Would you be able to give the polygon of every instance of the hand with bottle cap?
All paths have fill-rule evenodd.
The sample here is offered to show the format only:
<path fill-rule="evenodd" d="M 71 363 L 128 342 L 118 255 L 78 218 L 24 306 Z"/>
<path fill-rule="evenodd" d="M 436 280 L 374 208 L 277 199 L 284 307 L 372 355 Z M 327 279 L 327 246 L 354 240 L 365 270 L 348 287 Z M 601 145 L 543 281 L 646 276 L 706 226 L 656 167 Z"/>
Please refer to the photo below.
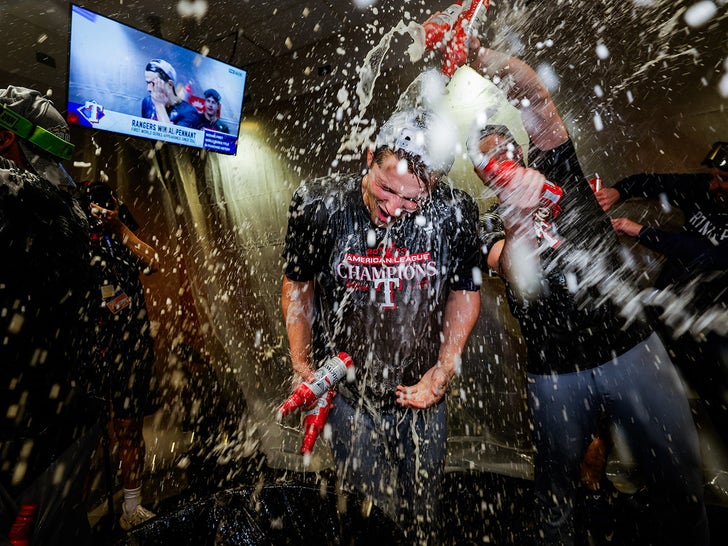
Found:
<path fill-rule="evenodd" d="M 619 192 L 617 189 L 610 187 L 603 187 L 596 192 L 595 195 L 599 204 L 605 212 L 609 211 L 613 205 L 620 201 L 621 197 Z"/>
<path fill-rule="evenodd" d="M 442 13 L 438 13 L 425 23 L 426 39 L 426 45 L 429 50 L 439 46 L 443 51 L 442 73 L 450 78 L 458 68 L 466 63 L 470 50 L 479 48 L 480 44 L 478 37 L 479 29 L 490 6 L 490 0 L 465 0 L 461 5 L 455 4 Z"/>
<path fill-rule="evenodd" d="M 560 211 L 560 201 L 563 196 L 563 189 L 547 180 L 540 172 L 522 166 L 515 159 L 520 157 L 518 151 L 509 143 L 507 149 L 500 143 L 486 154 L 481 151 L 481 138 L 479 133 L 467 138 L 467 153 L 479 178 L 495 192 L 504 204 L 516 206 L 520 202 L 519 208 L 532 208 L 536 193 L 540 193 L 535 207 L 544 207 L 551 210 L 553 219 L 557 217 Z"/>

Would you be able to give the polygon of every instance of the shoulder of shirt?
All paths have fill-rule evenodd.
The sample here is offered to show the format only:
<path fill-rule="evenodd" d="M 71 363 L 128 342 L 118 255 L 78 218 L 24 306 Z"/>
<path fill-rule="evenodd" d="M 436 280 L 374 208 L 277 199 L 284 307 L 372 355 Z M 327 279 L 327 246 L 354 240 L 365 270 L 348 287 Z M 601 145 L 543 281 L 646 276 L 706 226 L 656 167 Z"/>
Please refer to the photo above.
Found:
<path fill-rule="evenodd" d="M 301 183 L 296 191 L 297 193 L 304 192 L 311 196 L 317 196 L 322 197 L 340 195 L 356 190 L 360 192 L 361 177 L 352 173 L 336 174 L 306 180 Z"/>
<path fill-rule="evenodd" d="M 439 182 L 434 186 L 433 193 L 435 195 L 440 195 L 447 198 L 458 200 L 465 200 L 474 201 L 473 197 L 466 191 L 460 188 L 455 187 L 452 183 L 450 183 L 448 177 Z"/>
<path fill-rule="evenodd" d="M 44 179 L 32 172 L 19 167 L 16 163 L 3 157 L 0 157 L 0 185 L 11 188 L 9 194 L 14 194 L 25 186 L 35 186 L 52 193 L 61 193 L 51 182 Z"/>
<path fill-rule="evenodd" d="M 434 187 L 432 194 L 433 203 L 437 203 L 437 209 L 444 210 L 460 209 L 466 211 L 477 213 L 477 203 L 471 194 L 464 190 L 453 186 L 446 181 L 440 182 Z"/>

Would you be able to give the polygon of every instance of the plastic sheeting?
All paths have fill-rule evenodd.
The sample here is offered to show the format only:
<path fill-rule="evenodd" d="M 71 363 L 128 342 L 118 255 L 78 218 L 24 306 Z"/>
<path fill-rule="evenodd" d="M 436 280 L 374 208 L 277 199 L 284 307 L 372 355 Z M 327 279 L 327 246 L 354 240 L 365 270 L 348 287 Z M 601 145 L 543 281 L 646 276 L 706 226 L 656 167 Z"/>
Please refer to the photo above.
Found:
<path fill-rule="evenodd" d="M 117 545 L 146 546 L 177 544 L 216 545 L 317 544 L 405 544 L 404 538 L 394 523 L 385 518 L 377 509 L 357 497 L 342 496 L 312 487 L 288 485 L 269 485 L 261 488 L 249 487 L 225 490 L 190 504 L 166 516 L 153 520 L 130 533 Z"/>

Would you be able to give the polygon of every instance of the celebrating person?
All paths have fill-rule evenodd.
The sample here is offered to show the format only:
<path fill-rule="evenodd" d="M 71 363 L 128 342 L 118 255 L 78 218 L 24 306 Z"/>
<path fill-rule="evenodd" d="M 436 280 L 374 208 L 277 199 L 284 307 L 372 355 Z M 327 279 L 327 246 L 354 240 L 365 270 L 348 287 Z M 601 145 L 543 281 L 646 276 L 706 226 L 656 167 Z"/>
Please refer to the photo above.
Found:
<path fill-rule="evenodd" d="M 659 544 L 709 544 L 697 435 L 682 383 L 660 339 L 640 317 L 623 317 L 618 306 L 619 295 L 609 290 L 627 290 L 624 268 L 619 267 L 618 240 L 581 170 L 571 139 L 546 88 L 533 70 L 522 61 L 488 49 L 481 49 L 474 64 L 485 72 L 513 84 L 506 91 L 522 105 L 522 118 L 531 141 L 529 169 L 522 164 L 522 151 L 505 127 L 489 126 L 485 115 L 475 126 L 468 148 L 478 176 L 499 196 L 501 207 L 483 236 L 487 265 L 505 280 L 510 310 L 519 322 L 526 343 L 528 360 L 528 401 L 534 427 L 535 461 L 534 476 L 539 542 L 558 545 L 577 543 L 574 507 L 584 456 L 604 417 L 622 431 L 631 452 L 645 478 L 650 496 L 649 511 L 655 516 L 648 533 L 659 536 Z"/>
<path fill-rule="evenodd" d="M 110 186 L 99 181 L 86 183 L 84 187 L 84 200 L 92 227 L 91 247 L 97 278 L 97 304 L 93 314 L 96 330 L 94 356 L 96 369 L 106 376 L 107 391 L 102 394 L 110 400 L 112 408 L 111 421 L 119 446 L 119 456 L 124 498 L 119 525 L 127 531 L 151 518 L 155 515 L 141 504 L 141 489 L 144 464 L 145 444 L 142 432 L 144 416 L 150 413 L 150 399 L 154 382 L 154 350 L 143 288 L 139 278 L 140 273 L 152 274 L 158 270 L 157 254 L 153 248 L 137 237 L 133 230 L 138 227 L 128 208 L 120 202 Z"/>
<path fill-rule="evenodd" d="M 75 185 L 60 163 L 70 158 L 74 148 L 66 121 L 49 100 L 33 89 L 11 86 L 0 90 L 0 243 L 4 252 L 0 267 L 0 327 L 3 339 L 0 345 L 0 543 L 8 545 L 11 535 L 16 544 L 90 544 L 91 535 L 84 502 L 84 488 L 93 452 L 100 436 L 100 405 L 96 400 L 86 356 L 93 333 L 88 320 L 93 283 L 88 244 L 89 225 L 81 208 L 65 188 Z"/>
<path fill-rule="evenodd" d="M 339 479 L 345 490 L 361 492 L 403 524 L 404 531 L 411 540 L 436 544 L 446 445 L 445 396 L 450 380 L 459 371 L 461 353 L 479 313 L 477 207 L 470 196 L 440 181 L 453 164 L 453 127 L 431 111 L 413 109 L 396 112 L 380 129 L 373 148 L 368 150 L 366 175 L 336 175 L 302 184 L 296 191 L 290 206 L 284 256 L 286 265 L 282 291 L 282 302 L 294 373 L 302 380 L 311 381 L 316 364 L 343 350 L 352 357 L 356 370 L 355 380 L 340 383 L 328 420 L 332 428 L 333 452 Z"/>
<path fill-rule="evenodd" d="M 194 107 L 177 96 L 175 87 L 176 71 L 170 63 L 162 59 L 151 59 L 145 67 L 145 78 L 148 95 L 143 99 L 141 107 L 141 117 L 151 119 L 167 124 L 172 124 L 197 129 L 199 122 L 199 114 Z"/>
<path fill-rule="evenodd" d="M 612 224 L 619 234 L 635 238 L 638 243 L 664 256 L 664 263 L 653 285 L 660 292 L 652 297 L 659 315 L 654 322 L 660 329 L 675 361 L 689 384 L 699 395 L 701 405 L 718 431 L 728 430 L 728 401 L 725 394 L 728 389 L 728 293 L 728 142 L 715 142 L 702 162 L 708 172 L 682 173 L 646 173 L 632 175 L 596 193 L 597 199 L 604 210 L 609 212 L 616 203 L 632 198 L 651 198 L 664 197 L 668 203 L 684 213 L 685 223 L 679 231 L 662 229 L 658 226 L 645 225 L 625 217 L 612 218 Z M 678 300 L 681 305 L 671 305 Z"/>

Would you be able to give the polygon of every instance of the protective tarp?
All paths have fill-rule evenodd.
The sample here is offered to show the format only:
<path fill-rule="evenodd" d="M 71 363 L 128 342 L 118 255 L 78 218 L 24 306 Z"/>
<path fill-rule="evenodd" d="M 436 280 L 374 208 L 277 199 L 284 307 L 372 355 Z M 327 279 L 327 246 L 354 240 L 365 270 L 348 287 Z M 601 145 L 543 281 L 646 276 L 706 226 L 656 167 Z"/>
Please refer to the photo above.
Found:
<path fill-rule="evenodd" d="M 170 544 L 223 545 L 342 544 L 406 544 L 396 525 L 384 517 L 378 509 L 360 498 L 349 496 L 340 496 L 319 488 L 289 485 L 268 485 L 261 487 L 245 487 L 225 490 L 191 503 L 176 511 L 151 521 L 129 533 L 117 546 L 165 546 Z"/>

